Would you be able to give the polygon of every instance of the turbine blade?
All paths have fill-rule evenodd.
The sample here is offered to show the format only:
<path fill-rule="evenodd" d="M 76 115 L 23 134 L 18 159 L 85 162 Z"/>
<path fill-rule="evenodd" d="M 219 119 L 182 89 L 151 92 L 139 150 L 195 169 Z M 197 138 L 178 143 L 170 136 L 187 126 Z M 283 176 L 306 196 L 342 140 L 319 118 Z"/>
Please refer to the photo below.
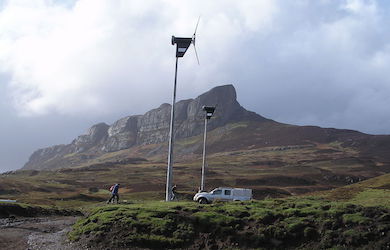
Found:
<path fill-rule="evenodd" d="M 200 19 L 201 16 L 199 16 L 196 26 L 193 36 L 194 38 L 196 35 L 196 34 L 198 26 Z"/>
<path fill-rule="evenodd" d="M 199 59 L 195 44 L 196 42 L 196 34 L 198 26 L 200 19 L 201 16 L 199 16 L 195 29 L 194 33 L 192 37 L 192 43 L 194 46 L 194 48 L 198 64 L 199 66 L 200 64 Z"/>
<path fill-rule="evenodd" d="M 194 48 L 197 60 L 198 64 L 199 65 L 200 65 L 198 56 L 195 44 L 194 43 Z"/>

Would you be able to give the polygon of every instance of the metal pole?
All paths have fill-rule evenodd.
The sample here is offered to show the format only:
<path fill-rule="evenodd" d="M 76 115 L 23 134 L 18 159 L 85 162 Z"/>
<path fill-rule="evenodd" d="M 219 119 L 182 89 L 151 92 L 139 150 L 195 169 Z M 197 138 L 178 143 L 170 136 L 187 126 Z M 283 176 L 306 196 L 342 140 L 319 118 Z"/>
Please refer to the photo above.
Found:
<path fill-rule="evenodd" d="M 205 174 L 206 156 L 206 148 L 207 130 L 207 116 L 205 117 L 204 130 L 204 137 L 203 154 L 203 161 L 202 168 L 201 185 L 201 190 L 205 190 Z"/>
<path fill-rule="evenodd" d="M 177 75 L 178 61 L 178 57 L 176 57 L 175 76 L 174 83 L 173 100 L 172 98 L 171 115 L 170 126 L 169 135 L 169 141 L 168 160 L 167 171 L 166 192 L 166 201 L 170 201 L 172 196 L 172 186 L 173 174 L 172 170 L 173 164 L 173 140 L 174 135 L 173 133 L 174 129 L 174 125 L 175 105 L 176 95 Z"/>

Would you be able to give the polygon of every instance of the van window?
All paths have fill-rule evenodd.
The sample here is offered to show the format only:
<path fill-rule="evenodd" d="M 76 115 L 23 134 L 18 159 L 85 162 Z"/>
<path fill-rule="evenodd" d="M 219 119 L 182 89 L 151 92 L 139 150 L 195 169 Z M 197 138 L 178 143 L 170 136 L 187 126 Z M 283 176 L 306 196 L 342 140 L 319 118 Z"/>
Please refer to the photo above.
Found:
<path fill-rule="evenodd" d="M 225 195 L 229 195 L 230 197 L 231 193 L 231 190 L 225 190 L 224 193 Z"/>
<path fill-rule="evenodd" d="M 214 192 L 213 190 L 213 195 L 218 195 L 222 194 L 222 190 L 215 190 Z"/>

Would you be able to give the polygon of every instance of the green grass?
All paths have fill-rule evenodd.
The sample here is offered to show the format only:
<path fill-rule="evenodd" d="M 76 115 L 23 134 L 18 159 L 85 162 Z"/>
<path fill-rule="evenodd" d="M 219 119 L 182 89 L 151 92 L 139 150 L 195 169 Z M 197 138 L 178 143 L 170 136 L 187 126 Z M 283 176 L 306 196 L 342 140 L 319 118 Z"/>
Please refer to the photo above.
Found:
<path fill-rule="evenodd" d="M 390 208 L 390 190 L 384 189 L 366 189 L 356 194 L 350 201 L 356 204 L 358 204 L 366 206 L 381 206 L 385 207 Z"/>
<path fill-rule="evenodd" d="M 226 203 L 219 202 L 208 205 L 201 205 L 191 202 L 145 202 L 126 205 L 109 205 L 93 209 L 88 217 L 82 219 L 75 224 L 69 235 L 71 240 L 84 240 L 92 247 L 97 246 L 109 248 L 124 247 L 157 248 L 181 248 L 206 246 L 210 248 L 214 247 L 225 248 L 236 246 L 240 248 L 279 247 L 297 247 L 309 245 L 319 248 L 326 248 L 345 245 L 367 247 L 385 244 L 382 232 L 387 235 L 390 228 L 390 223 L 386 220 L 390 215 L 390 211 L 384 208 L 374 207 L 368 208 L 347 202 L 332 201 L 316 197 L 297 197 L 285 199 L 269 199 L 261 201 L 234 202 Z M 356 232 L 371 232 L 370 234 L 357 234 L 364 237 L 365 241 L 358 240 Z"/>
<path fill-rule="evenodd" d="M 70 239 L 76 240 L 82 235 L 99 235 L 103 232 L 108 232 L 112 227 L 132 233 L 124 236 L 124 242 L 148 246 L 153 246 L 158 243 L 164 246 L 171 246 L 181 244 L 185 241 L 181 238 L 185 235 L 191 235 L 191 228 L 181 224 L 174 215 L 177 207 L 176 203 L 149 202 L 146 206 L 145 203 L 141 203 L 129 205 L 114 205 L 97 208 L 93 210 L 88 218 L 83 219 L 76 223 L 73 230 L 69 235 Z"/>
<path fill-rule="evenodd" d="M 352 203 L 364 206 L 379 206 L 384 207 L 390 209 L 390 174 L 385 174 L 368 180 L 351 185 L 339 188 L 329 191 L 322 192 L 317 195 L 333 200 L 340 201 L 349 201 Z"/>
<path fill-rule="evenodd" d="M 343 217 L 343 222 L 346 224 L 363 224 L 369 222 L 369 218 L 366 217 L 361 214 L 363 213 L 354 213 L 352 214 L 344 214 Z"/>

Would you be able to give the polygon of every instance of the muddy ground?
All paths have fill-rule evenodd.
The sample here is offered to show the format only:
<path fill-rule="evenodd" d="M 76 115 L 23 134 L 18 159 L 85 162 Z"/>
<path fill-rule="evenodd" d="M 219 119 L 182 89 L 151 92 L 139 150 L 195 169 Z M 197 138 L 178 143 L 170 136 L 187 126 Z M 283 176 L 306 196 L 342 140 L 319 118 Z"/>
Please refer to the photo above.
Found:
<path fill-rule="evenodd" d="M 65 250 L 76 249 L 85 249 L 81 246 L 77 246 L 67 240 L 67 234 L 71 229 L 71 227 L 79 217 L 71 216 L 50 216 L 46 217 L 35 217 L 31 218 L 21 217 L 13 217 L 2 219 L 0 219 L 0 249 L 4 250 L 9 249 L 17 250 L 22 249 L 39 249 L 56 250 L 61 249 Z"/>

